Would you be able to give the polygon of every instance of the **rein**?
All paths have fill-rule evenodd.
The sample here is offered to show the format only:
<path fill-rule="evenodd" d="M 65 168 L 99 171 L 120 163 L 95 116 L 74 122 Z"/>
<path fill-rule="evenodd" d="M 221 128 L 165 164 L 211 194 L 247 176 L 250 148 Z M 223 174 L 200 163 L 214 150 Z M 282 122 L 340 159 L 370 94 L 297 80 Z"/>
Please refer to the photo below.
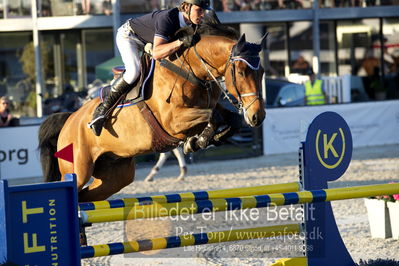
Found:
<path fill-rule="evenodd" d="M 226 88 L 221 85 L 221 81 L 216 78 L 212 73 L 208 67 L 208 65 L 214 69 L 217 69 L 203 59 L 199 54 L 195 45 L 194 48 L 195 53 L 204 67 L 208 74 L 213 80 L 217 85 L 220 91 L 224 94 L 224 98 L 226 98 L 237 110 L 240 114 L 243 112 L 245 113 L 248 108 L 257 100 L 259 99 L 258 93 L 254 92 L 242 94 L 239 91 L 236 83 L 235 66 L 234 62 L 240 57 L 232 57 L 233 53 L 234 45 L 231 51 L 223 72 L 224 76 L 230 64 L 232 66 L 231 70 L 232 78 L 233 85 L 237 94 L 238 100 L 238 104 L 234 103 L 229 96 Z M 242 99 L 244 97 L 248 97 L 251 96 L 256 96 L 245 108 Z"/>

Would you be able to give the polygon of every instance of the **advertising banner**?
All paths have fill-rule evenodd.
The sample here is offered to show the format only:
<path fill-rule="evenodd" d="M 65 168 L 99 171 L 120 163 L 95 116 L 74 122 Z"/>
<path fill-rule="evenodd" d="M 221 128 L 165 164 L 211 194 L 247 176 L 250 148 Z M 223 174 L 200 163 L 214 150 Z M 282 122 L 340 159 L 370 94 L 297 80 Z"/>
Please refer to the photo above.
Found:
<path fill-rule="evenodd" d="M 399 144 L 399 112 L 399 100 L 392 101 L 370 102 L 350 104 L 328 105 L 305 107 L 281 108 L 268 109 L 266 117 L 263 126 L 264 155 L 297 152 L 300 142 L 305 140 L 306 132 L 311 121 L 318 115 L 323 112 L 332 111 L 338 113 L 347 121 L 353 136 L 353 147 L 359 147 L 394 144 Z"/>
<path fill-rule="evenodd" d="M 37 177 L 42 176 L 42 173 L 38 149 L 38 133 L 39 125 L 35 125 L 33 126 L 28 126 L 12 127 L 0 128 L 0 179 L 26 178 L 31 177 Z"/>

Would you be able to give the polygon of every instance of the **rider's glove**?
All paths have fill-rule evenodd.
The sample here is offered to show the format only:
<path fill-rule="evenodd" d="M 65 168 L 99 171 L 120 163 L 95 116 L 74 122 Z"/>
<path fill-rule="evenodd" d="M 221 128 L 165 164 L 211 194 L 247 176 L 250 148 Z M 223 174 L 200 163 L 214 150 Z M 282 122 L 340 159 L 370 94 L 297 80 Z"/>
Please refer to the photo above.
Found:
<path fill-rule="evenodd" d="M 179 39 L 182 43 L 182 47 L 186 47 L 185 48 L 191 47 L 193 39 L 193 36 L 191 35 L 187 35 L 185 36 L 179 38 Z"/>
<path fill-rule="evenodd" d="M 199 35 L 195 34 L 196 35 L 186 35 L 179 38 L 179 39 L 182 43 L 182 47 L 187 48 L 188 48 L 195 45 L 199 40 Z"/>

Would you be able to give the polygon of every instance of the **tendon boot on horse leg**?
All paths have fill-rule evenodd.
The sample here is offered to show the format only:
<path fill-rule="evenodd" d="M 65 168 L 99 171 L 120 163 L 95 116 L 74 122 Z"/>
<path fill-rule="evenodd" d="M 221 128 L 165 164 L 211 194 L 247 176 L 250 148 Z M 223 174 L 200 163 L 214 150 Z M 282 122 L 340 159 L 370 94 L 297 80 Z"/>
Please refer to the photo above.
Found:
<path fill-rule="evenodd" d="M 220 125 L 222 124 L 224 120 L 221 114 L 216 108 L 213 112 L 212 117 L 210 121 L 202 132 L 199 136 L 196 142 L 197 146 L 202 149 L 204 149 L 209 146 L 209 145 L 215 134 Z"/>
<path fill-rule="evenodd" d="M 204 129 L 199 135 L 198 137 L 196 136 L 189 137 L 185 142 L 184 145 L 184 153 L 186 154 L 197 151 L 200 149 L 205 149 L 208 145 L 209 147 L 210 142 L 213 138 L 218 128 L 223 122 L 223 118 L 219 112 L 218 110 L 214 110 L 212 114 L 212 116 L 210 120 Z"/>
<path fill-rule="evenodd" d="M 194 136 L 190 137 L 185 141 L 184 146 L 184 153 L 187 154 L 189 153 L 198 151 L 200 149 L 204 149 L 210 145 L 211 143 L 219 126 L 218 124 L 215 124 L 211 122 L 208 122 L 207 126 L 205 128 L 199 136 Z"/>
<path fill-rule="evenodd" d="M 100 136 L 102 129 L 113 106 L 116 105 L 121 96 L 129 91 L 133 86 L 129 84 L 121 77 L 111 84 L 111 89 L 109 94 L 102 103 L 100 103 L 94 112 L 92 121 L 88 125 L 93 131 L 96 136 Z"/>
<path fill-rule="evenodd" d="M 204 149 L 209 145 L 215 134 L 218 127 L 218 125 L 211 122 L 209 122 L 203 131 L 199 136 L 196 142 L 196 143 L 199 148 Z"/>

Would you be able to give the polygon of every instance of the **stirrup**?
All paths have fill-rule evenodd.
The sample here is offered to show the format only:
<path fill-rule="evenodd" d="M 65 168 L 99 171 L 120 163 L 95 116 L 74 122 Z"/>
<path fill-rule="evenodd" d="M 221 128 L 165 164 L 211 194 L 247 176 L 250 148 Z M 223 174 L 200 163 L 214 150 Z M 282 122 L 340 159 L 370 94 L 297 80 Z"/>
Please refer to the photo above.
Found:
<path fill-rule="evenodd" d="M 97 136 L 100 136 L 101 134 L 102 129 L 106 119 L 106 117 L 105 115 L 101 115 L 93 119 L 89 124 L 88 122 L 88 127 L 92 129 L 94 134 Z"/>

